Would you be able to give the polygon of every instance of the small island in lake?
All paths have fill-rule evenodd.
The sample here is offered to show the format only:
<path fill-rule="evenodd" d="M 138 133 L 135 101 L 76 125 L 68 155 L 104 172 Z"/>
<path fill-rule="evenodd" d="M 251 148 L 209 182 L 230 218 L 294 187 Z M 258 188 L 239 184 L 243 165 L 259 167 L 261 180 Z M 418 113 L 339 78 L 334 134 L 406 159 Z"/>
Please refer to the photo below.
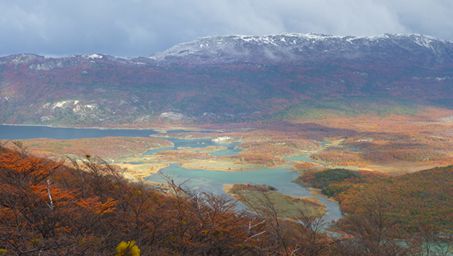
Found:
<path fill-rule="evenodd" d="M 295 219 L 301 218 L 302 216 L 307 217 L 322 217 L 326 211 L 324 205 L 314 199 L 310 198 L 294 197 L 278 192 L 276 188 L 268 185 L 242 184 L 224 185 L 225 192 L 229 194 L 245 205 L 253 211 L 260 213 L 265 210 L 269 210 L 271 205 L 277 213 L 278 217 L 284 218 Z"/>

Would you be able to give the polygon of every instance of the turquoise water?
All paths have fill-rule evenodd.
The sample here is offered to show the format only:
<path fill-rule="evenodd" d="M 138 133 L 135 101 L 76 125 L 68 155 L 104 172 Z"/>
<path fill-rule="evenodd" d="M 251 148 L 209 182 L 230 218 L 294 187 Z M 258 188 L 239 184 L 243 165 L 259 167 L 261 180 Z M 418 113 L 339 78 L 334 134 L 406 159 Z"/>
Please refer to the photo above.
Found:
<path fill-rule="evenodd" d="M 212 156 L 233 156 L 238 154 L 241 150 L 239 146 L 239 142 L 225 143 L 219 143 L 221 144 L 215 142 L 210 139 L 186 139 L 170 137 L 159 137 L 167 140 L 172 142 L 173 146 L 169 147 L 165 147 L 149 150 L 143 154 L 147 155 L 151 155 L 155 154 L 159 152 L 171 150 L 176 150 L 179 148 L 205 148 L 211 146 L 225 146 L 227 149 L 222 149 L 211 153 Z"/>
<path fill-rule="evenodd" d="M 185 139 L 169 137 L 170 138 L 164 138 L 170 141 L 174 144 L 174 148 L 204 148 L 210 146 L 216 145 L 217 144 L 210 139 Z"/>
<path fill-rule="evenodd" d="M 149 129 L 148 130 L 128 129 L 116 129 L 76 128 L 57 128 L 41 126 L 24 126 L 4 125 L 0 125 L 0 139 L 10 140 L 14 140 L 38 138 L 65 139 L 95 138 L 102 137 L 147 137 L 157 132 Z"/>
<path fill-rule="evenodd" d="M 165 147 L 149 150 L 143 154 L 148 155 L 152 155 L 162 151 L 175 150 L 179 148 L 204 148 L 209 146 L 218 145 L 210 139 L 185 139 L 170 137 L 163 137 L 155 136 L 169 141 L 173 142 L 173 146 L 169 147 Z"/>
<path fill-rule="evenodd" d="M 200 192 L 209 192 L 220 195 L 225 195 L 223 188 L 225 184 L 266 184 L 274 187 L 281 193 L 293 196 L 307 196 L 316 198 L 326 206 L 327 212 L 323 219 L 327 222 L 335 221 L 341 218 L 341 213 L 338 203 L 332 201 L 321 195 L 313 194 L 306 188 L 293 182 L 298 177 L 297 173 L 286 167 L 278 168 L 262 168 L 254 170 L 240 171 L 231 172 L 206 170 L 188 169 L 182 167 L 176 164 L 173 164 L 157 173 L 147 177 L 147 180 L 162 183 L 166 183 L 166 176 L 178 184 L 182 184 L 187 189 Z M 145 153 L 147 155 L 155 154 L 162 151 L 169 150 L 175 150 L 179 148 L 204 148 L 210 146 L 219 145 L 227 147 L 211 153 L 212 156 L 226 157 L 237 155 L 241 150 L 239 142 L 217 144 L 210 139 L 186 139 L 167 137 L 162 138 L 169 140 L 174 144 L 173 147 L 168 147 L 150 150 Z M 313 161 L 308 154 L 290 157 L 287 160 L 298 161 Z"/>
<path fill-rule="evenodd" d="M 240 143 L 238 142 L 232 142 L 234 143 L 226 144 L 226 149 L 219 150 L 211 153 L 212 156 L 224 157 L 237 155 L 238 154 L 240 153 L 241 149 L 239 146 Z"/>
<path fill-rule="evenodd" d="M 226 184 L 266 184 L 275 187 L 281 193 L 294 196 L 308 196 L 317 198 L 326 206 L 327 212 L 324 220 L 327 222 L 338 220 L 341 216 L 341 212 L 337 203 L 326 198 L 324 196 L 311 194 L 309 190 L 302 186 L 293 182 L 298 177 L 298 173 L 285 168 L 264 168 L 253 170 L 231 172 L 219 171 L 212 171 L 191 169 L 187 169 L 175 164 L 161 170 L 160 172 L 147 177 L 147 180 L 162 183 L 166 182 L 164 176 L 169 177 L 174 180 L 177 184 L 183 184 L 184 187 L 194 191 L 209 192 L 220 195 L 224 195 L 223 186 Z"/>
<path fill-rule="evenodd" d="M 145 155 L 152 155 L 162 151 L 172 150 L 176 150 L 175 149 L 174 147 L 160 147 L 162 148 L 158 148 L 146 151 L 144 154 Z"/>
<path fill-rule="evenodd" d="M 173 165 L 160 171 L 166 175 L 173 179 L 178 183 L 184 183 L 185 186 L 193 190 L 212 192 L 216 194 L 224 194 L 223 188 L 223 184 L 253 183 L 251 184 L 267 184 L 275 187 L 282 193 L 295 196 L 311 196 L 319 199 L 327 208 L 326 221 L 336 220 L 342 216 L 337 203 L 329 200 L 320 195 L 311 195 L 309 191 L 304 187 L 293 182 L 293 180 L 297 178 L 298 174 L 288 168 L 263 168 L 255 170 L 235 172 L 227 172 L 185 169 L 177 165 Z M 14 140 L 36 138 L 73 139 L 114 136 L 135 137 L 147 137 L 156 133 L 152 130 L 114 129 L 88 129 L 66 128 L 55 128 L 39 126 L 22 126 L 0 125 L 0 139 L 5 139 Z M 184 139 L 172 137 L 160 137 L 172 141 L 173 146 L 150 150 L 144 154 L 150 155 L 165 150 L 175 150 L 179 148 L 204 148 L 210 146 L 221 145 L 227 148 L 212 153 L 213 156 L 220 156 L 225 157 L 237 155 L 241 149 L 238 142 L 222 144 L 218 144 L 209 139 Z M 149 180 L 159 182 L 166 182 L 160 174 L 155 174 L 148 177 Z M 304 160 L 306 155 L 293 158 Z"/>
<path fill-rule="evenodd" d="M 286 159 L 290 161 L 299 161 L 310 162 L 314 162 L 314 161 L 310 156 L 309 154 L 304 154 L 302 155 L 298 155 L 287 157 Z"/>

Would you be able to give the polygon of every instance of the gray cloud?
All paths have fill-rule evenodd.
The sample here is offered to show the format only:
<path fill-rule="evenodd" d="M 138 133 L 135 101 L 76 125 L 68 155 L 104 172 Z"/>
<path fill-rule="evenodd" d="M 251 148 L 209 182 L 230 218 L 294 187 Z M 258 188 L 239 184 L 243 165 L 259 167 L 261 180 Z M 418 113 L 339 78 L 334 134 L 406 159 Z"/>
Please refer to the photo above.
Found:
<path fill-rule="evenodd" d="M 65 55 L 98 52 L 123 56 L 147 55 L 167 48 L 177 43 L 211 35 L 244 34 L 258 35 L 291 32 L 308 32 L 347 35 L 369 35 L 387 33 L 418 33 L 430 35 L 444 39 L 453 40 L 453 1 L 449 0 L 163 0 L 80 0 L 76 1 L 62 0 L 2 0 L 0 4 L 0 55 L 25 52 L 56 55 Z"/>

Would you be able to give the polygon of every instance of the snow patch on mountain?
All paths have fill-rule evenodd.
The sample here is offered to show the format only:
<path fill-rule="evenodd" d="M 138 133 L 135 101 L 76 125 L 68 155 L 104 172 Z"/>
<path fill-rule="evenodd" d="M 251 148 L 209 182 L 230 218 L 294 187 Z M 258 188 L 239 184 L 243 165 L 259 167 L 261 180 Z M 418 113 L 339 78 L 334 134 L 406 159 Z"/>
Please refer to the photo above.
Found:
<path fill-rule="evenodd" d="M 83 104 L 78 100 L 63 100 L 58 102 L 50 103 L 51 102 L 46 103 L 41 107 L 44 109 L 56 110 L 59 109 L 69 109 L 73 112 L 76 113 L 80 113 L 93 111 L 97 109 L 98 108 L 97 104 Z"/>
<path fill-rule="evenodd" d="M 276 61 L 301 60 L 310 55 L 314 57 L 325 57 L 312 55 L 325 53 L 332 57 L 336 56 L 350 58 L 354 56 L 360 56 L 361 52 L 371 53 L 375 52 L 378 54 L 379 49 L 391 47 L 398 49 L 421 54 L 428 54 L 437 55 L 442 51 L 441 47 L 453 48 L 453 43 L 418 34 L 411 34 L 407 35 L 397 34 L 387 34 L 375 36 L 339 36 L 309 33 L 309 34 L 292 33 L 288 34 L 259 36 L 245 35 L 206 37 L 197 40 L 176 45 L 167 50 L 150 57 L 150 59 L 163 62 L 170 61 L 186 61 L 192 64 L 201 63 L 255 62 L 262 62 L 266 60 Z"/>
<path fill-rule="evenodd" d="M 64 108 L 70 105 L 75 105 L 79 102 L 78 101 L 70 100 L 62 100 L 64 101 L 59 101 L 52 104 L 53 103 L 47 103 L 44 105 L 42 106 L 45 108 L 52 108 L 50 109 L 54 110 L 58 108 Z"/>
<path fill-rule="evenodd" d="M 162 112 L 159 117 L 163 119 L 167 119 L 175 121 L 183 120 L 184 119 L 184 115 L 180 113 L 174 112 Z"/>
<path fill-rule="evenodd" d="M 101 59 L 105 56 L 98 54 L 94 53 L 96 54 L 85 55 L 84 57 L 87 57 L 85 58 L 93 60 L 100 59 Z"/>
<path fill-rule="evenodd" d="M 29 63 L 36 60 L 37 59 L 42 57 L 34 54 L 17 54 L 19 55 L 15 55 L 11 56 L 14 58 L 10 61 L 14 64 L 19 65 L 17 64 L 22 64 Z"/>
<path fill-rule="evenodd" d="M 55 102 L 48 102 L 42 105 L 42 108 L 38 112 L 41 114 L 40 119 L 43 123 L 50 122 L 64 118 L 69 118 L 72 120 L 100 120 L 104 113 L 97 103 L 88 103 L 90 104 L 83 103 L 79 100 L 70 100 L 63 100 Z"/>

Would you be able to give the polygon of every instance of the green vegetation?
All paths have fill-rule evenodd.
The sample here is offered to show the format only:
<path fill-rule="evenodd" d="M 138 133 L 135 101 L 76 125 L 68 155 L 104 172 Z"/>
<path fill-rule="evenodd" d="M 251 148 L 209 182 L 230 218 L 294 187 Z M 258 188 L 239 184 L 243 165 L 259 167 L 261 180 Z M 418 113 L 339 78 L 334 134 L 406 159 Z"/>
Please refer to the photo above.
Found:
<path fill-rule="evenodd" d="M 364 215 L 373 204 L 376 208 L 376 203 L 388 221 L 396 224 L 400 229 L 410 233 L 419 232 L 426 229 L 451 235 L 453 235 L 453 202 L 451 199 L 453 195 L 453 166 L 431 169 L 401 176 L 375 180 L 364 185 L 351 185 L 351 188 L 338 196 L 343 211 L 353 215 Z"/>
<path fill-rule="evenodd" d="M 453 166 L 448 166 L 392 177 L 361 171 L 357 172 L 343 169 L 331 169 L 320 171 L 312 171 L 304 173 L 298 181 L 320 189 L 326 195 L 335 197 L 340 203 L 344 216 L 335 227 L 353 238 L 346 242 L 352 251 L 363 250 L 374 253 L 356 255 L 396 255 L 395 250 L 400 250 L 402 241 L 408 249 L 409 255 L 448 255 L 449 245 L 453 244 L 453 216 L 451 212 L 453 208 Z"/>
<path fill-rule="evenodd" d="M 294 105 L 278 113 L 274 114 L 275 119 L 309 118 L 317 118 L 331 115 L 352 116 L 367 114 L 375 114 L 380 116 L 384 116 L 392 114 L 405 115 L 411 115 L 416 114 L 418 107 L 413 103 L 393 100 L 379 99 L 372 99 L 354 98 L 352 97 L 347 100 L 308 100 L 296 105 Z"/>
<path fill-rule="evenodd" d="M 285 195 L 279 192 L 274 188 L 266 185 L 234 184 L 227 192 L 232 194 L 239 200 L 255 211 L 260 212 L 271 207 L 275 208 L 278 216 L 282 218 L 289 218 L 296 219 L 302 215 L 314 217 L 320 217 L 324 215 L 325 209 L 323 205 L 315 201 L 304 198 L 290 197 L 292 196 Z"/>
<path fill-rule="evenodd" d="M 373 205 L 377 203 L 382 204 L 385 215 L 399 225 L 401 229 L 412 232 L 423 226 L 428 226 L 432 229 L 445 231 L 449 229 L 453 230 L 453 216 L 451 212 L 453 205 L 451 198 L 453 194 L 453 166 L 447 166 L 394 177 L 389 177 L 373 173 L 360 171 L 354 171 L 343 169 L 329 169 L 321 171 L 310 171 L 303 174 L 298 181 L 321 190 L 323 194 L 333 197 L 340 201 L 342 210 L 347 213 L 362 214 Z"/>
<path fill-rule="evenodd" d="M 296 180 L 300 183 L 305 183 L 313 187 L 320 189 L 322 193 L 330 197 L 333 197 L 349 188 L 351 186 L 341 186 L 340 183 L 346 180 L 355 180 L 355 182 L 363 181 L 363 176 L 360 172 L 344 169 L 329 169 L 322 171 L 318 171 L 306 172 Z"/>

